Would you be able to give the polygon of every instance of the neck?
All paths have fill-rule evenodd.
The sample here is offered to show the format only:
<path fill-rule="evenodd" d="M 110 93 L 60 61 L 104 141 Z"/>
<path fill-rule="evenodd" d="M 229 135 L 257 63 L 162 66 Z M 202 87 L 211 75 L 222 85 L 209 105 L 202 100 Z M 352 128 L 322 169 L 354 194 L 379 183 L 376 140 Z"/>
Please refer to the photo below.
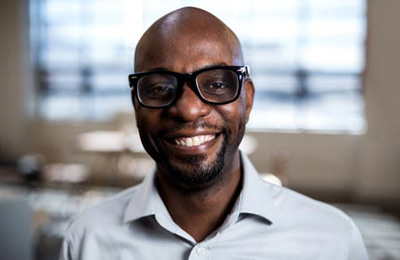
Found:
<path fill-rule="evenodd" d="M 219 227 L 224 221 L 226 217 L 231 211 L 241 189 L 241 172 L 239 151 L 237 152 L 231 165 L 227 165 L 221 174 L 220 178 L 214 185 L 210 185 L 203 189 L 198 190 L 195 192 L 188 192 L 187 189 L 181 189 L 176 185 L 161 172 L 158 169 L 157 176 L 157 185 L 160 195 L 168 210 L 174 222 L 189 234 L 197 241 L 201 241 Z"/>

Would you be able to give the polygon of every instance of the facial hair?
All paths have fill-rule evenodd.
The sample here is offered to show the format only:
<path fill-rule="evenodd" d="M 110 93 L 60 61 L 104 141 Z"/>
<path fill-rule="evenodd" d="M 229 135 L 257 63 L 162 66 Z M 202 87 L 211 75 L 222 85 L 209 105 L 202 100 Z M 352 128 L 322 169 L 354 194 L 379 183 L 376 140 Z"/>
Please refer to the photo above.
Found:
<path fill-rule="evenodd" d="M 222 132 L 223 140 L 220 148 L 217 153 L 216 157 L 213 161 L 206 164 L 204 163 L 208 160 L 207 155 L 182 155 L 176 158 L 178 160 L 185 164 L 189 164 L 191 165 L 189 169 L 183 169 L 180 167 L 178 168 L 167 162 L 164 166 L 165 172 L 168 177 L 174 182 L 180 186 L 190 188 L 202 187 L 207 186 L 216 182 L 219 178 L 225 166 L 225 157 L 227 150 L 227 144 L 229 139 L 231 135 L 231 131 L 228 127 L 224 127 Z"/>

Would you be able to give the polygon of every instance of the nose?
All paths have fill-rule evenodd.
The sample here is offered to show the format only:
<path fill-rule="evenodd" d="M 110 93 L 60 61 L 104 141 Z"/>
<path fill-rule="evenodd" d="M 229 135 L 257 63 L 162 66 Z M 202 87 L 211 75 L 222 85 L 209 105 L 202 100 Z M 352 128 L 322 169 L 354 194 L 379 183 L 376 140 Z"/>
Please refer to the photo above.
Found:
<path fill-rule="evenodd" d="M 201 100 L 190 86 L 186 82 L 182 89 L 181 94 L 177 100 L 173 105 L 168 108 L 168 115 L 178 120 L 187 122 L 194 121 L 209 114 L 212 108 L 209 104 L 205 103 Z"/>

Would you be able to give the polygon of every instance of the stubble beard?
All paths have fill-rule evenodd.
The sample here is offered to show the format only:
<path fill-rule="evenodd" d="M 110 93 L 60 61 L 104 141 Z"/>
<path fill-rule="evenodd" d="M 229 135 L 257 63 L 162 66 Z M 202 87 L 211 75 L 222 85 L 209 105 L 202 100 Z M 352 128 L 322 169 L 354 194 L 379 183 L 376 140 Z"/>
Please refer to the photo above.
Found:
<path fill-rule="evenodd" d="M 191 165 L 185 169 L 181 167 L 176 167 L 168 163 L 165 168 L 166 174 L 173 182 L 177 184 L 183 188 L 190 189 L 190 191 L 194 192 L 217 183 L 219 178 L 222 174 L 225 167 L 225 157 L 227 150 L 227 141 L 230 135 L 230 131 L 225 131 L 223 134 L 223 140 L 220 148 L 216 155 L 215 159 L 211 162 L 207 162 L 208 158 L 209 159 L 207 155 L 183 155 L 175 158 L 184 165 Z"/>

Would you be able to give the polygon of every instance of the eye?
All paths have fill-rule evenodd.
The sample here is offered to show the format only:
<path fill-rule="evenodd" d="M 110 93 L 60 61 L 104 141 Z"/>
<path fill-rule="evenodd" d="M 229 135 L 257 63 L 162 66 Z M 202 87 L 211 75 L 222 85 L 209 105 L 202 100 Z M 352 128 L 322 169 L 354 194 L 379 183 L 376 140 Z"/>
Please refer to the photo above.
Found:
<path fill-rule="evenodd" d="M 224 89 L 228 87 L 223 83 L 221 82 L 212 82 L 214 83 L 210 84 L 209 88 L 212 89 Z"/>
<path fill-rule="evenodd" d="M 161 95 L 169 93 L 174 91 L 174 87 L 170 85 L 162 85 L 158 84 L 150 87 L 148 91 L 149 94 L 157 95 Z"/>
<path fill-rule="evenodd" d="M 164 99 L 169 98 L 175 95 L 175 91 L 176 91 L 175 87 L 173 85 L 163 84 L 154 84 L 151 86 L 147 87 L 145 93 L 143 93 L 142 98 L 147 99 Z"/>
<path fill-rule="evenodd" d="M 224 95 L 232 91 L 232 87 L 224 80 L 216 79 L 212 80 L 207 81 L 209 82 L 205 82 L 201 85 L 200 86 L 201 90 L 203 93 L 207 93 L 213 95 Z"/>

